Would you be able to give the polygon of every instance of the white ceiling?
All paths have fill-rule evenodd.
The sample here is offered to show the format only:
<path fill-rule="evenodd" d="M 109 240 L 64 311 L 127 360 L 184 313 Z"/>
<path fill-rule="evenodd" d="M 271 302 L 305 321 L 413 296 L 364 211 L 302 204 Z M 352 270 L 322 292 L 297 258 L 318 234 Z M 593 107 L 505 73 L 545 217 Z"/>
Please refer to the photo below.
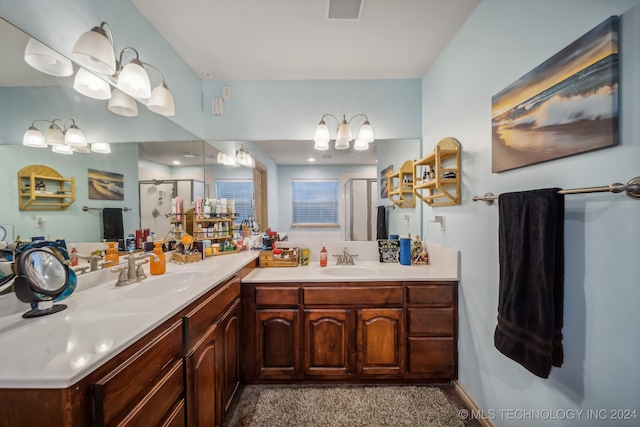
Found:
<path fill-rule="evenodd" d="M 364 0 L 359 20 L 328 20 L 328 0 L 133 0 L 133 3 L 201 78 L 219 80 L 277 80 L 421 78 L 481 0 Z"/>
<path fill-rule="evenodd" d="M 254 80 L 379 79 L 422 78 L 432 63 L 440 54 L 481 0 L 363 0 L 358 20 L 332 20 L 328 18 L 330 0 L 131 0 L 134 4 L 194 71 L 204 80 Z M 327 152 L 314 151 L 311 141 L 258 141 L 259 146 L 279 164 L 305 164 L 310 156 L 316 159 L 315 164 L 376 164 L 375 143 L 365 152 L 331 150 Z M 339 2 L 354 0 L 332 0 Z"/>

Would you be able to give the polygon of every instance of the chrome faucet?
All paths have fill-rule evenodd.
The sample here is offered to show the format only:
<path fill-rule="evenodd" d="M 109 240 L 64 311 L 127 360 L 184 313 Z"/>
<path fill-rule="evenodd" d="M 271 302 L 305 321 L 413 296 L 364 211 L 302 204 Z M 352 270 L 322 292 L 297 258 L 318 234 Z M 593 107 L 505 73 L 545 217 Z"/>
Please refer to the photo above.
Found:
<path fill-rule="evenodd" d="M 97 271 L 100 267 L 99 261 L 100 261 L 104 258 L 100 255 L 92 254 L 87 256 L 78 254 L 74 253 L 70 255 L 70 260 L 75 258 L 87 260 L 89 263 L 89 271 Z M 82 272 L 86 272 L 86 267 L 80 267 L 78 270 Z"/>
<path fill-rule="evenodd" d="M 142 265 L 150 261 L 146 258 L 152 258 L 156 261 L 160 261 L 157 255 L 151 252 L 148 252 L 141 255 L 130 254 L 124 257 L 127 262 L 126 265 L 116 267 L 111 270 L 113 272 L 118 272 L 119 276 L 115 286 L 122 286 L 131 284 L 142 280 L 146 278 Z M 136 263 L 136 261 L 141 261 L 143 262 Z"/>
<path fill-rule="evenodd" d="M 359 255 L 357 254 L 350 254 L 347 249 L 346 246 L 343 251 L 343 254 L 337 254 L 339 255 L 334 254 L 333 256 L 338 258 L 336 266 L 337 265 L 354 265 L 353 257 L 357 257 Z"/>

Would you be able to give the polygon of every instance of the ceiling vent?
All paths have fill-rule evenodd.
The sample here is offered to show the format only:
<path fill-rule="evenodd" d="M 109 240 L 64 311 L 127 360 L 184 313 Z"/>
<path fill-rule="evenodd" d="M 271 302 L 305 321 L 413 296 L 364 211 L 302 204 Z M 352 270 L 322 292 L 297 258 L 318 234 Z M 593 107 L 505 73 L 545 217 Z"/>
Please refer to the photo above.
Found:
<path fill-rule="evenodd" d="M 328 0 L 328 19 L 333 20 L 359 20 L 364 6 L 364 0 Z"/>

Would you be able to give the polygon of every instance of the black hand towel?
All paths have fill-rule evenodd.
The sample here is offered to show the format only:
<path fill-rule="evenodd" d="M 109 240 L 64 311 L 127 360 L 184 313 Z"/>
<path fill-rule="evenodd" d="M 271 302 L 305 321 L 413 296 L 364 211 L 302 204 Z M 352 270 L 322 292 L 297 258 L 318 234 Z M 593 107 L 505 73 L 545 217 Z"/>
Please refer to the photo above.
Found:
<path fill-rule="evenodd" d="M 103 208 L 103 238 L 109 241 L 117 241 L 124 238 L 122 210 L 121 208 Z"/>
<path fill-rule="evenodd" d="M 384 239 L 388 238 L 387 228 L 386 211 L 387 206 L 377 206 L 377 240 Z"/>
<path fill-rule="evenodd" d="M 508 357 L 514 360 L 539 377 L 548 378 L 552 366 L 561 366 L 563 361 L 562 339 L 563 313 L 564 246 L 564 198 L 556 188 L 519 192 L 499 195 L 499 255 L 500 271 L 498 321 L 494 336 L 494 342 L 497 349 Z"/>

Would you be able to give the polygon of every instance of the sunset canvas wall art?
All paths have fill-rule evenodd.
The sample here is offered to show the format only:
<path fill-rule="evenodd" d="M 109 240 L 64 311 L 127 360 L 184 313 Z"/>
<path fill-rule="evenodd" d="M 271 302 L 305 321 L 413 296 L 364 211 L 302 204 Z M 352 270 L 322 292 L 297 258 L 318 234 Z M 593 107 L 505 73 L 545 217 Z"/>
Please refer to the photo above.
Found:
<path fill-rule="evenodd" d="M 588 151 L 617 145 L 618 138 L 618 17 L 612 16 L 503 90 L 492 97 L 492 172 L 500 172 Z"/>

